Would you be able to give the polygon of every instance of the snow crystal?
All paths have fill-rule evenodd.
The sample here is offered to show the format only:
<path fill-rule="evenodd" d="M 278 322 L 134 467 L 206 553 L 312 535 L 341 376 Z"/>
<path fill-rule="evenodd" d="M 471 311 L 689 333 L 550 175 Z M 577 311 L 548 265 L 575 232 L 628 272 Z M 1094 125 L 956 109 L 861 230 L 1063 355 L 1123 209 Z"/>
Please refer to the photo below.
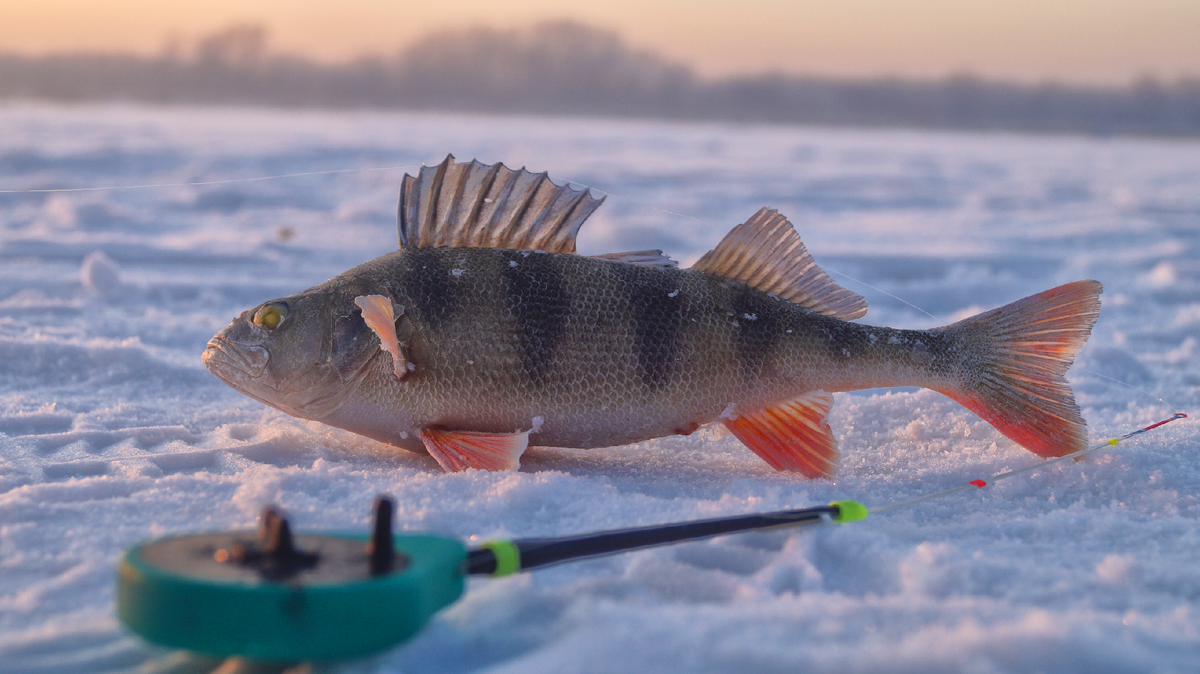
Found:
<path fill-rule="evenodd" d="M 1161 288 L 1173 285 L 1177 282 L 1178 278 L 1177 272 L 1173 264 L 1164 260 L 1157 265 L 1146 275 L 1146 279 L 1150 285 Z"/>
<path fill-rule="evenodd" d="M 1137 570 L 1137 566 L 1132 555 L 1126 554 L 1109 554 L 1097 563 L 1095 568 L 1097 576 L 1107 585 L 1116 587 L 1125 585 L 1134 579 Z"/>
<path fill-rule="evenodd" d="M 86 289 L 100 296 L 107 296 L 115 294 L 120 289 L 120 269 L 117 263 L 100 250 L 96 250 L 85 256 L 80 269 L 80 281 Z"/>

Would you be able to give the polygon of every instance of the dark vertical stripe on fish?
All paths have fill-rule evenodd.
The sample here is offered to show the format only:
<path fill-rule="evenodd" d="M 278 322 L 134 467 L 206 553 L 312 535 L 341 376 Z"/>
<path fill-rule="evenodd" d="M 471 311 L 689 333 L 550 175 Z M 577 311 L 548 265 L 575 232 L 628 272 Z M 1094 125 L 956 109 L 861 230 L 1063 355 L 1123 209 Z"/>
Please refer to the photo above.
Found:
<path fill-rule="evenodd" d="M 564 336 L 567 321 L 571 312 L 571 299 L 565 287 L 552 255 L 540 252 L 506 252 L 502 257 L 501 275 L 505 283 L 506 305 L 517 324 L 520 341 L 520 357 L 523 368 L 532 381 L 540 382 L 547 376 L 556 349 Z"/>
<path fill-rule="evenodd" d="M 418 314 L 427 326 L 435 330 L 439 329 L 453 318 L 458 309 L 458 298 L 452 287 L 449 271 L 442 259 L 441 249 L 431 248 L 412 249 L 407 253 L 411 261 L 407 273 L 401 282 L 404 296 L 410 298 Z"/>
<path fill-rule="evenodd" d="M 655 391 L 670 383 L 680 351 L 683 317 L 682 312 L 684 301 L 677 270 L 658 267 L 647 267 L 618 262 L 616 268 L 627 288 L 631 312 L 630 318 L 635 337 L 641 375 L 644 383 Z"/>
<path fill-rule="evenodd" d="M 779 333 L 783 330 L 780 313 L 781 308 L 772 304 L 778 302 L 747 286 L 742 286 L 734 291 L 731 304 L 736 331 L 735 349 L 738 362 L 744 376 L 761 377 L 764 366 L 780 337 Z"/>
<path fill-rule="evenodd" d="M 841 321 L 827 317 L 821 316 L 817 323 L 820 327 L 820 333 L 824 336 L 828 350 L 829 357 L 835 360 L 848 360 L 854 357 L 861 356 L 870 346 L 871 342 L 867 331 L 860 325 Z M 894 331 L 884 327 L 883 331 L 896 334 L 913 334 L 906 331 Z"/>

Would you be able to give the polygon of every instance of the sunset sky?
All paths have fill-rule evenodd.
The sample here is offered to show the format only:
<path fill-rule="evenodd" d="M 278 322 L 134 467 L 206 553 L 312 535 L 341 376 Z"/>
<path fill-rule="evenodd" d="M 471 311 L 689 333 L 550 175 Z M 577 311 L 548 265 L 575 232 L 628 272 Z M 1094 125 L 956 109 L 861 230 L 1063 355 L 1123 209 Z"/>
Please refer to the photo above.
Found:
<path fill-rule="evenodd" d="M 765 71 L 860 77 L 882 75 L 928 78 L 968 72 L 992 78 L 1033 82 L 1051 79 L 1072 83 L 1125 84 L 1144 74 L 1171 80 L 1184 75 L 1200 76 L 1200 0 L 740 0 L 611 0 L 569 3 L 547 0 L 460 0 L 436 3 L 389 0 L 208 0 L 197 2 L 147 0 L 0 0 L 0 51 L 30 53 L 85 50 L 158 52 L 172 35 L 184 43 L 233 23 L 261 23 L 269 29 L 271 49 L 327 60 L 342 60 L 365 54 L 392 54 L 427 32 L 480 25 L 501 28 L 522 27 L 542 20 L 571 19 L 618 32 L 631 44 L 689 64 L 706 76 Z"/>

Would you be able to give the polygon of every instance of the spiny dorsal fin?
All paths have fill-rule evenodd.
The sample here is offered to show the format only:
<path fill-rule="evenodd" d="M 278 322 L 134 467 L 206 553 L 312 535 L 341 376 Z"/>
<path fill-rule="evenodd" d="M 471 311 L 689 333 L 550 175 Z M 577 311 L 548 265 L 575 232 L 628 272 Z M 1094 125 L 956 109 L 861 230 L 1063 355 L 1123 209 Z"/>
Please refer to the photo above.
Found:
<path fill-rule="evenodd" d="M 501 164 L 486 165 L 476 161 L 460 164 L 450 155 L 438 166 L 421 168 L 417 177 L 406 175 L 402 184 L 398 209 L 398 231 L 400 248 L 473 247 L 536 250 L 558 253 L 575 253 L 577 232 L 584 221 L 605 200 L 592 197 L 589 189 L 576 190 L 567 185 L 555 185 L 545 173 L 535 174 L 522 169 L 515 172 Z"/>
<path fill-rule="evenodd" d="M 840 286 L 817 266 L 789 221 L 775 210 L 764 207 L 744 223 L 733 228 L 718 245 L 693 265 L 692 269 L 743 281 L 750 286 L 806 307 L 816 312 L 845 320 L 862 317 L 868 309 L 865 298 Z"/>
<path fill-rule="evenodd" d="M 601 254 L 592 257 L 613 261 L 652 266 L 661 266 L 678 267 L 678 262 L 672 259 L 661 250 L 657 249 Z"/>

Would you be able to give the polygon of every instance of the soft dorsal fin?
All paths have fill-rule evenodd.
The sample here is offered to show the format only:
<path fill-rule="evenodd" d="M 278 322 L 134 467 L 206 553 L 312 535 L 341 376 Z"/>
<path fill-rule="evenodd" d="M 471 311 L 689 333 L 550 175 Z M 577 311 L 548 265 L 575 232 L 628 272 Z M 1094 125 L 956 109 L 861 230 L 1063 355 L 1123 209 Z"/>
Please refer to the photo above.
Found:
<path fill-rule="evenodd" d="M 845 320 L 862 317 L 868 309 L 865 298 L 840 286 L 816 264 L 790 222 L 775 210 L 764 207 L 744 223 L 733 228 L 717 246 L 693 265 L 692 269 L 743 281 L 750 286 L 806 307 L 816 312 Z"/>
<path fill-rule="evenodd" d="M 535 174 L 522 169 L 514 171 L 501 164 L 486 165 L 476 161 L 457 163 L 451 154 L 438 166 L 421 168 L 417 177 L 406 175 L 402 184 L 398 209 L 398 232 L 400 248 L 469 247 L 539 250 L 556 253 L 575 253 L 577 232 L 584 221 L 605 199 L 592 197 L 589 189 L 574 190 L 567 184 L 555 185 L 545 173 Z"/>
<path fill-rule="evenodd" d="M 648 250 L 601 254 L 592 257 L 613 261 L 652 266 L 659 266 L 678 267 L 678 262 L 674 260 L 657 248 Z"/>

